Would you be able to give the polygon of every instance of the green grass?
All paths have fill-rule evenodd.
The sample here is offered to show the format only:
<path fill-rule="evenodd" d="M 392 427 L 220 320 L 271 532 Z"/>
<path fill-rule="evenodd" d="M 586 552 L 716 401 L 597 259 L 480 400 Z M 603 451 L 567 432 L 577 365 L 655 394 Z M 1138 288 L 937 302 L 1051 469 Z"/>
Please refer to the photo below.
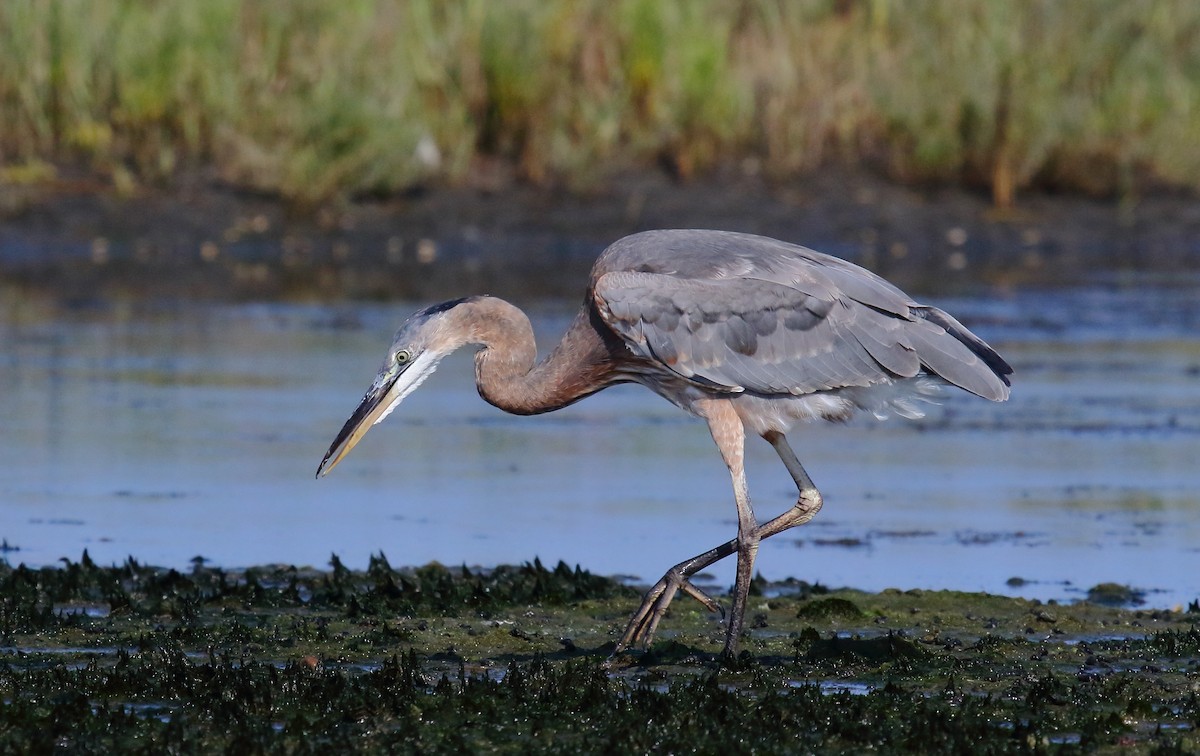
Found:
<path fill-rule="evenodd" d="M 123 190 L 170 182 L 188 168 L 209 168 L 231 184 L 275 193 L 304 205 L 404 190 L 418 184 L 476 182 L 490 171 L 549 185 L 586 188 L 621 170 L 664 164 L 684 178 L 730 164 L 788 181 L 831 162 L 867 163 L 903 181 L 961 183 L 988 188 L 1003 206 L 1023 187 L 1040 186 L 1127 197 L 1151 185 L 1200 186 L 1200 8 L 1187 0 L 1135 3 L 1118 0 L 865 0 L 777 2 L 771 0 L 375 1 L 259 3 L 246 0 L 8 0 L 0 5 L 0 182 L 42 181 L 47 167 L 83 167 Z"/>

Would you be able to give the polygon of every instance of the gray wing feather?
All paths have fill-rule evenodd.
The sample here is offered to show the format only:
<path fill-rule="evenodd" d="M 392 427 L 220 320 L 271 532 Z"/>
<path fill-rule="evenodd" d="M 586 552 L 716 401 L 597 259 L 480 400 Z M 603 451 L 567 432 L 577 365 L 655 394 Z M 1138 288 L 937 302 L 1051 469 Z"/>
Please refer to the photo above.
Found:
<path fill-rule="evenodd" d="M 923 327 L 912 329 L 914 345 L 928 369 L 948 381 L 982 397 L 997 401 L 1008 399 L 1010 388 L 1006 376 L 1012 373 L 1012 368 L 984 342 L 969 332 L 945 312 L 933 307 L 913 307 L 918 318 L 915 324 Z"/>
<path fill-rule="evenodd" d="M 856 321 L 852 330 L 856 338 L 866 349 L 873 359 L 892 374 L 904 378 L 915 376 L 921 368 L 921 359 L 909 340 L 905 339 L 902 334 L 909 321 L 868 308 L 858 308 Z"/>
<path fill-rule="evenodd" d="M 912 377 L 925 370 L 976 394 L 994 400 L 1007 399 L 1011 368 L 985 343 L 943 311 L 913 303 L 901 290 L 874 274 L 843 260 L 765 237 L 714 231 L 656 231 L 629 236 L 615 243 L 601 255 L 593 271 L 592 292 L 599 316 L 635 353 L 706 387 L 733 392 L 745 390 L 767 394 L 801 394 Z"/>
<path fill-rule="evenodd" d="M 919 321 L 906 333 L 915 350 L 921 355 L 922 361 L 930 371 L 938 374 L 948 381 L 976 394 L 990 398 L 999 399 L 1001 384 L 990 371 L 982 371 L 983 362 L 960 342 L 952 338 L 946 338 L 946 331 L 934 324 Z"/>
<path fill-rule="evenodd" d="M 757 279 L 691 280 L 653 273 L 615 272 L 602 275 L 593 286 L 600 317 L 638 354 L 656 361 L 682 376 L 733 391 L 749 390 L 760 393 L 806 393 L 838 387 L 871 385 L 888 375 L 842 320 L 831 315 L 839 309 L 789 287 Z"/>

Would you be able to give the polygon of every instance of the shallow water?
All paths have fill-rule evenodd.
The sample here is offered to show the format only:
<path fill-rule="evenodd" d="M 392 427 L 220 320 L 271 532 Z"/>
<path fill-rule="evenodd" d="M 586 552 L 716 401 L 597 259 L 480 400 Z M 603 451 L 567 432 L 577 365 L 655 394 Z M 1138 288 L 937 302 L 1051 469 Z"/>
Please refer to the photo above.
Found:
<path fill-rule="evenodd" d="M 555 414 L 530 418 L 509 417 L 476 397 L 469 357 L 455 355 L 325 480 L 312 479 L 320 458 L 373 376 L 396 325 L 413 307 L 404 304 L 104 306 L 72 309 L 6 292 L 0 307 L 0 530 L 10 563 L 49 564 L 87 552 L 101 564 L 126 559 L 183 567 L 196 555 L 229 567 L 278 562 L 324 566 L 333 552 L 350 566 L 365 566 L 369 553 L 383 551 L 393 564 L 498 564 L 539 558 L 652 581 L 677 561 L 731 538 L 736 528 L 727 475 L 703 426 L 639 386 L 616 387 Z M 923 421 L 857 421 L 847 426 L 807 426 L 792 432 L 793 445 L 825 495 L 826 506 L 812 524 L 764 542 L 757 567 L 768 579 L 796 578 L 835 586 L 963 589 L 1058 599 L 1082 598 L 1089 587 L 1108 580 L 1144 590 L 1147 606 L 1182 605 L 1200 597 L 1200 310 L 1194 287 L 1095 286 L 938 301 L 1001 351 L 1016 368 L 1013 399 L 1000 406 L 953 391 Z M 753 443 L 747 462 L 760 520 L 791 505 L 795 488 L 766 443 Z M 531 311 L 544 348 L 565 328 L 574 303 L 545 303 Z M 732 581 L 731 560 L 712 571 L 722 585 Z"/>

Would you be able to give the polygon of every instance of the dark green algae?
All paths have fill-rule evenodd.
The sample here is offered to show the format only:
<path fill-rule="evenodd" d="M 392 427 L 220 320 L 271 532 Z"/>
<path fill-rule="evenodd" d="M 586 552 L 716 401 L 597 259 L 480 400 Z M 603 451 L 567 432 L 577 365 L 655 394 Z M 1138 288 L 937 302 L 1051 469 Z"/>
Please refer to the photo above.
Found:
<path fill-rule="evenodd" d="M 741 658 L 721 666 L 721 619 L 685 599 L 675 603 L 650 651 L 608 656 L 639 596 L 631 587 L 561 564 L 550 570 L 539 562 L 485 570 L 439 566 L 395 569 L 379 554 L 365 571 L 347 569 L 335 556 L 328 570 L 274 566 L 232 571 L 197 563 L 187 573 L 136 563 L 99 567 L 85 555 L 54 569 L 0 565 L 0 744 L 2 752 L 389 751 L 414 752 L 863 752 L 973 753 L 1066 752 L 1172 753 L 1200 751 L 1200 611 L 1136 611 L 1088 603 L 1060 605 L 979 594 L 890 590 L 875 594 L 802 585 L 766 586 L 751 600 Z"/>

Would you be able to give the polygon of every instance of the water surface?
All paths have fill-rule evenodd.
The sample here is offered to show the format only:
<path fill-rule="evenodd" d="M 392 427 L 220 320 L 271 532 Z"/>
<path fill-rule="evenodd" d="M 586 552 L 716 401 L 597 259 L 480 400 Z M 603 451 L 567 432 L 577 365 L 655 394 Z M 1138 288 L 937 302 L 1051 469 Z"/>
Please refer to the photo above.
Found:
<path fill-rule="evenodd" d="M 353 567 L 382 550 L 393 564 L 484 564 L 562 560 L 596 571 L 653 581 L 673 563 L 732 537 L 736 528 L 728 476 L 704 427 L 640 386 L 616 387 L 555 414 L 529 418 L 511 417 L 483 403 L 475 393 L 469 357 L 455 355 L 326 479 L 313 480 L 317 463 L 370 381 L 397 324 L 416 304 L 106 305 L 72 309 L 7 293 L 0 311 L 0 529 L 10 563 L 47 564 L 88 553 L 102 564 L 127 558 L 183 568 L 196 555 L 230 567 L 276 562 L 325 566 L 332 552 Z M 1200 598 L 1200 317 L 1195 288 L 1094 286 L 1072 290 L 1028 291 L 939 302 L 1000 350 L 1017 369 L 1012 400 L 997 405 L 954 391 L 922 421 L 858 421 L 846 426 L 804 426 L 791 434 L 792 444 L 825 495 L 826 507 L 812 523 L 764 542 L 757 567 L 769 580 L 793 577 L 834 586 L 963 589 L 1061 599 L 1080 598 L 1092 585 L 1109 580 L 1142 589 L 1149 606 L 1173 606 Z M 794 487 L 768 445 L 752 441 L 747 472 L 760 520 L 783 510 L 795 499 Z M 531 308 L 543 349 L 565 328 L 574 304 L 549 302 Z M 713 579 L 728 585 L 733 561 L 713 568 Z"/>

